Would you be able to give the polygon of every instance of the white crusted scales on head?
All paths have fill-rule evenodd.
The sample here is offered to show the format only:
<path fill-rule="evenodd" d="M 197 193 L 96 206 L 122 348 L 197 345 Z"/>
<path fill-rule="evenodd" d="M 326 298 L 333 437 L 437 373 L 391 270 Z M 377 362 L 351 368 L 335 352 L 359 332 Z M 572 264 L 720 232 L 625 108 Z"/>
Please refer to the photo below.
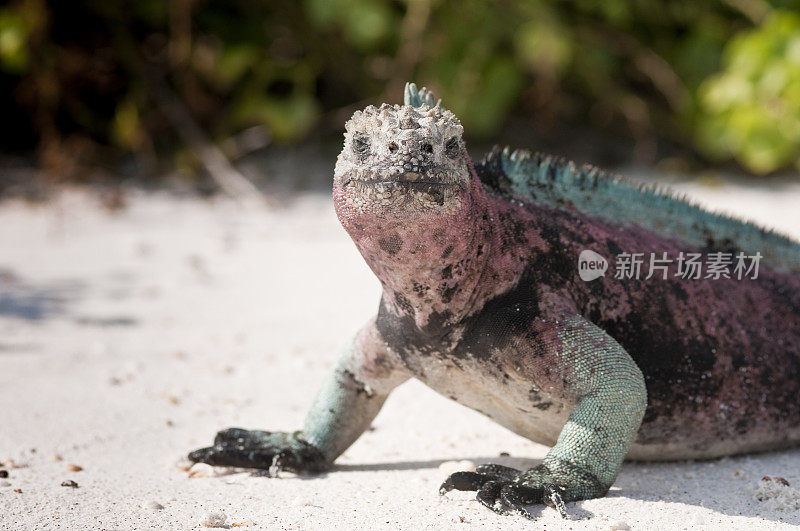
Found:
<path fill-rule="evenodd" d="M 456 188 L 465 189 L 471 175 L 462 137 L 464 128 L 453 113 L 441 106 L 441 100 L 434 102 L 434 95 L 425 88 L 419 89 L 411 82 L 405 87 L 404 105 L 383 104 L 379 107 L 371 105 L 360 111 L 356 111 L 346 125 L 344 147 L 337 160 L 334 183 L 342 192 L 342 199 L 359 210 L 407 204 L 421 204 L 426 210 L 456 207 Z"/>
<path fill-rule="evenodd" d="M 448 141 L 454 141 L 461 147 L 463 130 L 461 123 L 454 114 L 440 106 L 431 107 L 425 104 L 418 107 L 382 104 L 381 107 L 369 106 L 362 111 L 356 111 L 345 126 L 345 146 L 344 155 L 359 155 L 358 149 L 353 152 L 353 142 L 366 140 L 370 143 L 369 150 L 360 154 L 376 157 L 399 157 L 405 154 L 413 157 L 416 151 L 420 152 L 417 158 L 426 157 L 433 153 L 443 155 Z M 366 157 L 349 157 L 362 164 Z M 434 152 L 426 153 L 425 143 L 429 143 Z M 352 153 L 347 153 L 349 147 Z M 439 160 L 440 165 L 445 161 Z"/>

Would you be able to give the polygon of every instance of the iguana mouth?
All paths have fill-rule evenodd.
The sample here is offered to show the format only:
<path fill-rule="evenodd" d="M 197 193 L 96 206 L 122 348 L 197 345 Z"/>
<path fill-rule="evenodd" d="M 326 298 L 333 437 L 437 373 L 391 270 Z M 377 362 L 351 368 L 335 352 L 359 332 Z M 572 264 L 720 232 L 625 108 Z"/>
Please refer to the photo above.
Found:
<path fill-rule="evenodd" d="M 343 190 L 349 190 L 353 197 L 360 201 L 384 206 L 397 205 L 409 202 L 419 202 L 428 208 L 440 207 L 445 204 L 446 200 L 452 197 L 460 185 L 449 178 L 452 174 L 446 171 L 434 170 L 425 173 L 393 170 L 385 171 L 363 171 L 355 172 L 343 178 L 341 185 Z"/>
<path fill-rule="evenodd" d="M 392 186 L 422 189 L 429 187 L 449 187 L 457 185 L 453 182 L 447 182 L 442 179 L 447 177 L 445 172 L 438 172 L 435 177 L 427 176 L 417 172 L 403 172 L 390 175 L 371 174 L 369 175 L 354 175 L 344 180 L 343 185 L 346 186 L 352 183 L 369 186 Z"/>

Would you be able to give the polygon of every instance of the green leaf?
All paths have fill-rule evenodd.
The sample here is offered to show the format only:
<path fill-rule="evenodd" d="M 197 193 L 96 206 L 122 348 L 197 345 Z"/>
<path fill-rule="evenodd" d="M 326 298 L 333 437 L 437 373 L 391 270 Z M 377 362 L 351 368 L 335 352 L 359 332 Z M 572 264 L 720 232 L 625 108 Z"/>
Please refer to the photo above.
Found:
<path fill-rule="evenodd" d="M 19 73 L 25 71 L 29 63 L 29 53 L 27 44 L 29 29 L 23 17 L 19 14 L 7 8 L 0 10 L 0 67 L 5 71 L 12 73 Z"/>
<path fill-rule="evenodd" d="M 518 56 L 535 71 L 544 71 L 550 73 L 560 73 L 567 67 L 571 59 L 573 51 L 569 31 L 554 21 L 535 20 L 526 23 L 517 29 L 514 40 Z"/>
<path fill-rule="evenodd" d="M 132 98 L 127 98 L 120 103 L 117 107 L 112 124 L 112 140 L 116 145 L 125 149 L 134 150 L 140 148 L 144 138 L 144 134 L 140 120 L 138 107 Z"/>
<path fill-rule="evenodd" d="M 265 95 L 252 95 L 241 100 L 234 112 L 235 124 L 243 128 L 256 123 L 262 123 L 268 128 L 272 136 L 276 141 L 283 142 L 298 140 L 308 133 L 317 120 L 319 113 L 318 103 L 311 94 L 296 93 L 287 97 L 277 98 L 271 98 Z"/>

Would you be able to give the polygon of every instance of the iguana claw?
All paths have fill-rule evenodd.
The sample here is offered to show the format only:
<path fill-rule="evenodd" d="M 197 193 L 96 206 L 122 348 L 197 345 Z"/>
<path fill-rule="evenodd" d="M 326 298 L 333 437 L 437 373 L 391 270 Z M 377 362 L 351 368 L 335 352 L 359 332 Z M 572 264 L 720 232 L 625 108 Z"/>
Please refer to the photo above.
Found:
<path fill-rule="evenodd" d="M 562 486 L 537 479 L 544 478 L 543 471 L 550 471 L 539 467 L 527 472 L 496 464 L 479 465 L 474 472 L 457 472 L 449 476 L 440 487 L 440 495 L 452 490 L 476 491 L 476 498 L 486 507 L 499 514 L 516 513 L 530 519 L 536 518 L 527 507 L 537 504 L 544 504 L 557 510 L 561 517 L 567 519 L 568 515 L 563 498 L 566 491 Z"/>
<path fill-rule="evenodd" d="M 545 489 L 545 497 L 547 505 L 556 509 L 562 518 L 567 519 L 568 517 L 565 504 L 561 494 L 564 490 L 559 487 L 550 486 Z"/>
<path fill-rule="evenodd" d="M 301 432 L 287 433 L 255 430 L 251 431 L 238 428 L 230 428 L 217 433 L 213 446 L 196 450 L 187 455 L 190 460 L 216 466 L 224 466 L 260 469 L 256 475 L 275 477 L 282 471 L 315 473 L 323 471 L 329 467 L 329 463 L 321 452 L 303 438 Z"/>

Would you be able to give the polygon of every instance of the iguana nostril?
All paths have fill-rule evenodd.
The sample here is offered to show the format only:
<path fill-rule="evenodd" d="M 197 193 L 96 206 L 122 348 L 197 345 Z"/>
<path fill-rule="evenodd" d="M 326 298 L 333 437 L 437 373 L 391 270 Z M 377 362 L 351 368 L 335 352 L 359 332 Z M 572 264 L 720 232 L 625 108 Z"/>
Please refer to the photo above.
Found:
<path fill-rule="evenodd" d="M 423 151 L 427 153 L 431 153 L 433 152 L 433 148 L 431 144 L 426 142 L 422 146 Z"/>
<path fill-rule="evenodd" d="M 391 142 L 390 144 L 389 142 L 388 148 L 391 153 L 395 153 L 398 149 L 398 147 L 396 143 L 395 142 Z"/>

